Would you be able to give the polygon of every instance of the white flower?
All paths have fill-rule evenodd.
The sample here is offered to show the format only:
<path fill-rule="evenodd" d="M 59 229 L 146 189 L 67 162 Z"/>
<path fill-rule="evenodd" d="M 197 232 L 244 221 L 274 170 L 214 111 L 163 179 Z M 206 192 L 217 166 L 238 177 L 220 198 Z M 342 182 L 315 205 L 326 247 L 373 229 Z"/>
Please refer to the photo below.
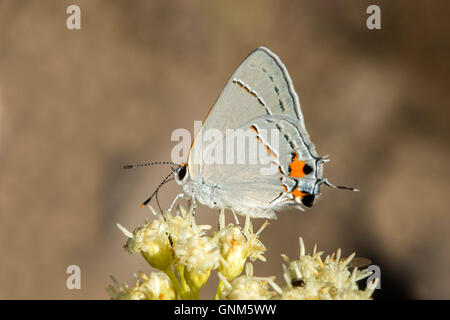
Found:
<path fill-rule="evenodd" d="M 219 248 L 214 240 L 205 236 L 193 236 L 186 239 L 180 239 L 174 244 L 175 256 L 175 263 L 184 265 L 188 271 L 195 270 L 204 271 L 218 268 L 220 256 Z"/>
<path fill-rule="evenodd" d="M 136 278 L 136 282 L 134 288 L 129 288 L 127 284 L 121 285 L 112 277 L 114 285 L 110 285 L 107 290 L 112 300 L 174 300 L 176 297 L 176 293 L 172 282 L 166 274 L 162 272 L 151 273 L 149 278 L 144 273 L 140 272 Z"/>
<path fill-rule="evenodd" d="M 146 295 L 147 298 L 151 300 L 174 300 L 176 297 L 174 286 L 170 279 L 165 273 L 161 272 L 152 272 L 148 278 L 145 274 L 141 273 L 139 275 L 142 280 L 140 285 L 141 289 Z"/>
<path fill-rule="evenodd" d="M 184 267 L 184 276 L 187 283 L 197 295 L 199 289 L 204 286 L 210 275 L 211 270 L 215 269 L 219 266 L 219 262 L 221 258 L 217 244 L 213 239 L 205 236 L 195 235 L 186 239 L 180 239 L 176 242 L 174 247 L 175 253 L 175 265 L 182 266 Z"/>
<path fill-rule="evenodd" d="M 266 249 L 263 244 L 259 241 L 258 237 L 262 230 L 267 226 L 267 221 L 257 233 L 253 233 L 253 227 L 248 216 L 247 216 L 245 225 L 242 231 L 239 227 L 232 224 L 225 226 L 225 219 L 223 209 L 220 214 L 220 222 L 219 226 L 220 230 L 214 235 L 220 247 L 220 253 L 226 263 L 221 263 L 218 271 L 229 280 L 236 278 L 242 271 L 248 256 L 253 261 L 259 258 L 261 260 L 265 261 L 263 254 Z"/>
<path fill-rule="evenodd" d="M 192 217 L 192 209 L 188 212 L 180 205 L 175 216 L 167 212 L 163 217 L 160 213 L 156 219 L 151 222 L 146 222 L 143 226 L 136 229 L 131 233 L 118 223 L 118 227 L 129 239 L 124 247 L 131 253 L 141 253 L 148 262 L 154 267 L 160 270 L 166 270 L 172 262 L 174 253 L 173 246 L 179 239 L 202 235 L 211 227 L 207 225 L 197 226 Z M 153 208 L 148 207 L 155 213 Z"/>
<path fill-rule="evenodd" d="M 240 276 L 232 281 L 230 282 L 220 273 L 218 273 L 220 280 L 224 282 L 225 286 L 224 294 L 224 298 L 230 300 L 268 300 L 275 296 L 276 294 L 281 292 L 281 289 L 276 285 L 271 277 L 255 277 L 253 274 L 253 267 L 251 263 L 247 263 L 246 268 L 246 275 Z M 277 292 L 271 290 L 271 288 L 275 289 Z"/>
<path fill-rule="evenodd" d="M 197 225 L 194 219 L 193 214 L 193 209 L 192 205 L 188 212 L 183 206 L 179 205 L 175 216 L 168 212 L 165 215 L 166 231 L 170 234 L 175 244 L 180 238 L 186 239 L 193 236 L 201 236 L 205 234 L 207 230 L 211 229 L 211 225 Z"/>
<path fill-rule="evenodd" d="M 131 253 L 141 253 L 150 265 L 160 270 L 164 270 L 169 267 L 173 259 L 173 249 L 171 243 L 171 239 L 166 231 L 166 225 L 161 219 L 155 220 L 151 223 L 147 222 L 144 226 L 137 228 L 132 234 L 118 223 L 117 225 L 119 228 L 129 239 L 124 247 Z"/>
<path fill-rule="evenodd" d="M 334 255 L 328 256 L 323 261 L 321 258 L 322 252 L 317 252 L 315 247 L 312 256 L 306 254 L 303 239 L 300 237 L 300 255 L 299 260 L 291 261 L 288 257 L 283 256 L 289 267 L 283 266 L 284 271 L 284 275 L 287 285 L 279 297 L 279 299 L 299 299 L 303 300 L 308 299 L 370 299 L 374 289 L 373 284 L 364 290 L 359 290 L 358 286 L 356 282 L 372 274 L 366 271 L 361 271 L 356 268 L 352 272 L 348 269 L 348 265 L 356 254 L 351 255 L 346 259 L 342 261 L 340 248 L 336 254 L 336 259 L 334 259 Z"/>

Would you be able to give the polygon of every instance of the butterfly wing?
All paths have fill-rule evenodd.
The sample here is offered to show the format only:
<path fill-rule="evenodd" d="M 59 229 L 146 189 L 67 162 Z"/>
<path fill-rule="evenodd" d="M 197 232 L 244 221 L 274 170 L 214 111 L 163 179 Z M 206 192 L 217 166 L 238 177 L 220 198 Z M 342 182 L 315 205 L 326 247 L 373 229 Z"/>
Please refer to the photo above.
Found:
<path fill-rule="evenodd" d="M 245 206 L 270 211 L 278 203 L 288 204 L 288 198 L 292 198 L 290 204 L 298 204 L 295 200 L 296 190 L 304 185 L 313 193 L 316 180 L 322 176 L 322 165 L 318 162 L 319 158 L 305 128 L 299 101 L 286 68 L 277 56 L 266 48 L 261 47 L 251 53 L 234 72 L 216 103 L 204 121 L 200 134 L 194 141 L 189 158 L 189 168 L 192 179 L 202 180 L 211 185 L 221 185 L 220 199 L 235 199 L 228 205 L 237 209 L 239 202 Z M 262 175 L 260 170 L 268 165 L 229 164 L 219 163 L 206 164 L 205 159 L 203 133 L 213 130 L 220 133 L 223 137 L 227 137 L 227 129 L 240 129 L 253 131 L 253 139 L 259 143 L 272 158 L 271 165 L 277 167 L 277 174 Z M 275 130 L 279 137 L 279 144 L 270 144 L 271 137 L 266 137 L 266 143 L 261 135 L 261 129 L 268 131 Z M 313 169 L 310 177 L 300 171 L 306 164 Z M 230 151 L 224 146 L 225 154 Z M 225 141 L 216 141 L 224 145 Z M 284 192 L 285 196 L 279 197 Z"/>

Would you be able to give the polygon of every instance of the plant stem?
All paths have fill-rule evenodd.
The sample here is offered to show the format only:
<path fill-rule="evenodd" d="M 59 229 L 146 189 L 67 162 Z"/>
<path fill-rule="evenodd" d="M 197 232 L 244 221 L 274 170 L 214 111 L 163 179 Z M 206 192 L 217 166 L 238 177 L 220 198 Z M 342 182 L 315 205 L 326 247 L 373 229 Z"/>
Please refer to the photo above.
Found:
<path fill-rule="evenodd" d="M 223 281 L 221 280 L 220 279 L 219 283 L 216 293 L 213 299 L 216 300 L 220 300 L 223 293 L 224 287 L 225 285 Z"/>
<path fill-rule="evenodd" d="M 174 285 L 177 292 L 177 293 L 181 299 L 188 300 L 186 299 L 191 299 L 191 293 L 184 288 L 184 286 L 181 286 L 179 281 L 172 269 L 171 266 L 168 266 L 164 271 L 168 276 L 171 280 Z"/>
<path fill-rule="evenodd" d="M 200 300 L 200 290 L 194 290 L 192 291 L 193 299 L 196 300 Z"/>
<path fill-rule="evenodd" d="M 180 280 L 183 292 L 184 292 L 184 298 L 182 299 L 193 299 L 192 296 L 191 289 L 187 283 L 184 275 L 185 267 L 182 265 L 176 265 L 175 268 L 178 273 L 180 276 Z"/>

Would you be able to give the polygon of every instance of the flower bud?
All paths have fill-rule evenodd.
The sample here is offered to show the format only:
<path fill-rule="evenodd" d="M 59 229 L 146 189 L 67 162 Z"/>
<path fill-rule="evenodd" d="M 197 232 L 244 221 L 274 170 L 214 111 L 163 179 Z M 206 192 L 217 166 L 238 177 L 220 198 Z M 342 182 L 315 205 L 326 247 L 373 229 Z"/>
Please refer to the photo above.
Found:
<path fill-rule="evenodd" d="M 187 239 L 180 239 L 176 242 L 174 247 L 175 253 L 175 264 L 183 265 L 185 268 L 184 274 L 186 280 L 191 288 L 191 289 L 196 290 L 200 289 L 206 282 L 209 277 L 211 270 L 217 268 L 219 264 L 220 254 L 216 243 L 211 238 L 198 236 L 194 236 Z"/>
<path fill-rule="evenodd" d="M 151 266 L 160 270 L 165 270 L 169 267 L 173 260 L 173 249 L 170 242 L 169 237 L 165 230 L 165 229 L 160 220 L 156 220 L 151 223 L 147 223 L 133 232 L 130 238 L 130 232 L 126 233 L 121 226 L 119 227 L 129 238 L 125 246 L 126 249 L 131 253 L 141 253 L 142 255 Z"/>
<path fill-rule="evenodd" d="M 172 282 L 166 274 L 162 272 L 157 272 L 151 273 L 150 278 L 143 273 L 141 271 L 137 277 L 136 275 L 136 282 L 134 288 L 129 288 L 127 284 L 121 285 L 113 278 L 114 285 L 110 285 L 107 290 L 113 300 L 176 300 L 176 293 Z"/>
<path fill-rule="evenodd" d="M 220 280 L 224 282 L 225 288 L 224 297 L 229 300 L 267 300 L 276 295 L 275 291 L 271 290 L 271 288 L 281 292 L 281 289 L 274 283 L 272 278 L 268 277 L 255 277 L 253 274 L 253 268 L 250 262 L 246 266 L 246 275 L 242 275 L 230 282 L 220 273 L 218 273 Z"/>
<path fill-rule="evenodd" d="M 236 226 L 231 224 L 225 227 L 225 222 L 223 212 L 220 213 L 220 230 L 216 233 L 215 238 L 220 247 L 220 253 L 224 261 L 225 262 L 221 262 L 218 270 L 223 276 L 229 280 L 233 279 L 240 275 L 244 267 L 247 258 L 249 258 L 253 261 L 257 259 L 265 260 L 263 254 L 265 248 L 259 240 L 258 237 L 260 232 L 264 229 L 267 224 L 264 224 L 257 233 L 253 233 L 253 227 L 250 221 L 250 217 L 246 218 L 245 226 L 243 230 Z"/>

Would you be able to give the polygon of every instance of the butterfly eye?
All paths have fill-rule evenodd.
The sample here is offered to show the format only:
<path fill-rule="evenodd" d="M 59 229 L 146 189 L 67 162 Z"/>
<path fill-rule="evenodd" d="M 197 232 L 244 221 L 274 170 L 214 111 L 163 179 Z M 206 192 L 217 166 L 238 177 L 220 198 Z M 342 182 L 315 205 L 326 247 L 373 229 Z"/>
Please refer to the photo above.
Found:
<path fill-rule="evenodd" d="M 301 200 L 302 204 L 306 206 L 307 207 L 312 207 L 315 197 L 313 194 L 308 194 L 304 196 L 303 196 Z"/>
<path fill-rule="evenodd" d="M 177 176 L 178 174 L 178 180 L 182 181 L 185 177 L 187 172 L 186 166 L 182 166 L 178 171 Z"/>

